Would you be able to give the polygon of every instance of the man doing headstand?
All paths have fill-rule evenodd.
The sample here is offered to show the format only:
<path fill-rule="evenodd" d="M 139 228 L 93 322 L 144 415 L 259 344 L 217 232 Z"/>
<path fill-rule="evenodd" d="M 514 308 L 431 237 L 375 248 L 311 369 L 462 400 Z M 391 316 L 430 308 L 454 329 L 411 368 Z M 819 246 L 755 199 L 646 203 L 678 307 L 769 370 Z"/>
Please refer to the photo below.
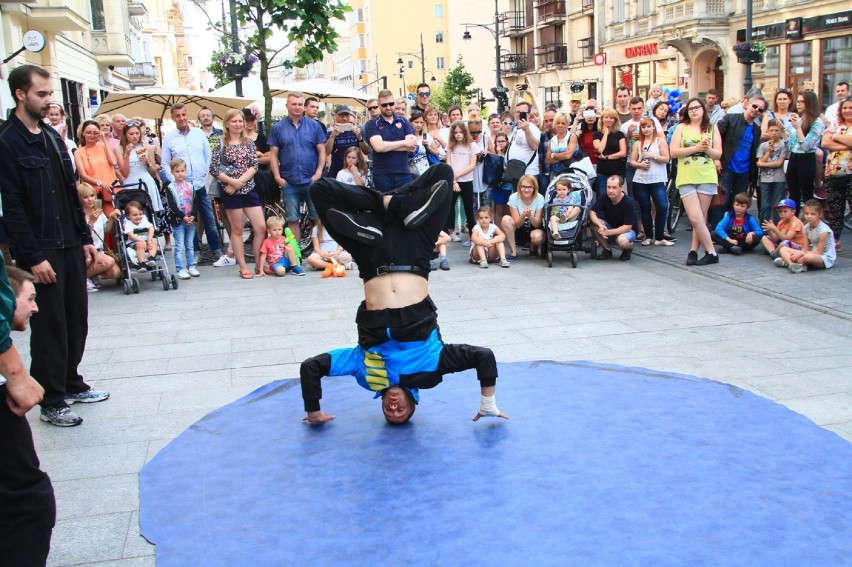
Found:
<path fill-rule="evenodd" d="M 354 376 L 360 385 L 382 398 L 383 412 L 388 423 L 401 424 L 409 420 L 419 400 L 418 389 L 438 386 L 445 374 L 476 368 L 481 390 L 481 405 L 474 422 L 482 416 L 508 417 L 497 409 L 494 396 L 497 373 L 496 361 L 491 349 L 471 345 L 443 343 L 438 326 L 436 308 L 428 293 L 429 262 L 434 243 L 449 212 L 453 170 L 444 163 L 430 168 L 416 180 L 388 194 L 365 188 L 344 184 L 325 178 L 316 181 L 310 190 L 311 198 L 324 225 L 338 243 L 352 253 L 364 282 L 365 299 L 357 310 L 358 346 L 330 351 L 304 361 L 300 371 L 302 392 L 308 423 L 322 423 L 335 418 L 320 411 L 322 376 Z"/>

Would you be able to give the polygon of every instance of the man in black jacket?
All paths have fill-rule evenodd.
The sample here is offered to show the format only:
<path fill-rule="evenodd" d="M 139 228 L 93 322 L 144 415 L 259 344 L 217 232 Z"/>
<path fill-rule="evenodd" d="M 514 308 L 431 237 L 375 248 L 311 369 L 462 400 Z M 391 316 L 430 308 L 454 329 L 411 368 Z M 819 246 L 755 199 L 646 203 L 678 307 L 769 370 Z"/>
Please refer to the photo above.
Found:
<path fill-rule="evenodd" d="M 86 267 L 94 263 L 97 255 L 77 194 L 71 161 L 65 145 L 55 130 L 43 123 L 54 91 L 50 73 L 36 66 L 24 65 L 12 70 L 8 79 L 11 92 L 16 101 L 16 110 L 0 128 L 0 173 L 4 229 L 14 248 L 18 266 L 33 273 L 41 309 L 31 320 L 31 374 L 45 390 L 40 419 L 51 424 L 66 427 L 78 425 L 83 421 L 68 407 L 71 403 L 104 401 L 110 394 L 92 389 L 77 371 L 83 355 L 88 328 Z"/>
<path fill-rule="evenodd" d="M 716 162 L 720 173 L 720 181 L 727 192 L 725 210 L 732 211 L 733 195 L 747 191 L 749 183 L 756 186 L 757 178 L 756 152 L 760 142 L 761 134 L 760 121 L 767 107 L 767 101 L 759 96 L 749 99 L 742 114 L 728 114 L 717 123 L 723 142 L 723 151 L 721 160 Z"/>

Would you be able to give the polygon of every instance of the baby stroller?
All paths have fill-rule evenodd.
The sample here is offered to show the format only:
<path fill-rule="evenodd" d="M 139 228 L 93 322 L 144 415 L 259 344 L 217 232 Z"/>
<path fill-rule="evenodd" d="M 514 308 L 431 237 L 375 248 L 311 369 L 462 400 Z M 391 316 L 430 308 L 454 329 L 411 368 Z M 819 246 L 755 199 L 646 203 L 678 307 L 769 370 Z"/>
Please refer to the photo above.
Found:
<path fill-rule="evenodd" d="M 158 242 L 158 248 L 157 253 L 144 267 L 151 277 L 151 281 L 160 280 L 165 291 L 169 290 L 169 284 L 174 289 L 178 289 L 178 281 L 175 275 L 170 274 L 163 252 L 162 234 L 158 226 L 147 187 L 141 179 L 138 183 L 126 185 L 117 185 L 110 188 L 114 207 L 122 211 L 120 221 L 115 224 L 115 232 L 116 254 L 122 270 L 122 285 L 125 295 L 129 295 L 131 291 L 135 294 L 139 293 L 139 282 L 134 276 L 133 270 L 141 272 L 143 268 L 135 266 L 136 256 L 130 257 L 127 248 L 128 240 L 124 232 L 124 227 L 126 218 L 124 210 L 129 202 L 136 201 L 143 206 L 147 219 L 155 228 L 154 236 Z"/>
<path fill-rule="evenodd" d="M 567 171 L 558 175 L 551 180 L 545 193 L 545 205 L 543 213 L 546 237 L 545 246 L 548 266 L 552 267 L 554 252 L 563 251 L 569 253 L 571 260 L 572 267 L 576 269 L 579 250 L 590 254 L 593 259 L 597 256 L 597 243 L 592 237 L 590 246 L 583 246 L 583 234 L 588 222 L 589 212 L 594 203 L 595 197 L 591 182 L 595 178 L 596 174 L 589 159 L 585 158 L 575 163 L 570 165 Z M 578 192 L 580 196 L 579 203 L 581 211 L 578 217 L 564 230 L 559 230 L 559 239 L 555 238 L 547 225 L 553 209 L 564 206 L 559 204 L 553 204 L 556 194 L 555 184 L 560 178 L 568 181 L 571 187 L 570 194 Z"/>

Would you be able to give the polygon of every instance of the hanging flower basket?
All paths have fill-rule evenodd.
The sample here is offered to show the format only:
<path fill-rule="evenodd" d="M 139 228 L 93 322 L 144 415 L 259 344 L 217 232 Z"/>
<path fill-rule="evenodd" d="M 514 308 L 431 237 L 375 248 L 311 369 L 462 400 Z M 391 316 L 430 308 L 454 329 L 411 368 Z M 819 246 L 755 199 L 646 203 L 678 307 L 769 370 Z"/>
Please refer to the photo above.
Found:
<path fill-rule="evenodd" d="M 239 79 L 248 77 L 254 63 L 258 61 L 257 57 L 252 54 L 227 53 L 222 52 L 214 54 L 218 63 L 222 68 L 227 78 L 232 79 Z"/>
<path fill-rule="evenodd" d="M 232 63 L 225 64 L 224 68 L 226 76 L 230 79 L 240 79 L 248 77 L 252 68 L 253 64 L 247 62 L 240 64 L 230 64 Z"/>
<path fill-rule="evenodd" d="M 739 63 L 745 64 L 762 63 L 764 59 L 764 55 L 766 51 L 766 45 L 760 42 L 755 42 L 749 43 L 739 42 L 732 48 L 735 54 Z"/>

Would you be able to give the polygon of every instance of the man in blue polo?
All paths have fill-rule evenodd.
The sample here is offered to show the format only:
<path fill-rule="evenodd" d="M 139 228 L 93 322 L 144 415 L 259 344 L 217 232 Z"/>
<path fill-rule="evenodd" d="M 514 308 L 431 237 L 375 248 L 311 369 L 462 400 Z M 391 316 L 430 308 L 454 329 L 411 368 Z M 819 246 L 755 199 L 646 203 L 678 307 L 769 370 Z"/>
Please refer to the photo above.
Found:
<path fill-rule="evenodd" d="M 316 213 L 308 192 L 311 183 L 322 176 L 326 155 L 325 147 L 326 135 L 324 127 L 315 120 L 305 117 L 304 108 L 304 98 L 301 93 L 291 92 L 287 98 L 287 116 L 273 125 L 268 140 L 271 152 L 270 168 L 278 185 L 282 188 L 288 226 L 299 242 L 301 238 L 299 223 L 300 206 L 304 201 L 308 208 L 308 216 L 312 219 L 316 219 Z"/>
<path fill-rule="evenodd" d="M 381 90 L 378 96 L 380 115 L 369 120 L 366 126 L 366 136 L 374 151 L 373 162 L 373 179 L 375 189 L 383 193 L 396 189 L 412 181 L 408 163 L 408 154 L 417 148 L 417 142 L 410 124 L 405 118 L 394 115 L 394 94 L 388 90 Z"/>

